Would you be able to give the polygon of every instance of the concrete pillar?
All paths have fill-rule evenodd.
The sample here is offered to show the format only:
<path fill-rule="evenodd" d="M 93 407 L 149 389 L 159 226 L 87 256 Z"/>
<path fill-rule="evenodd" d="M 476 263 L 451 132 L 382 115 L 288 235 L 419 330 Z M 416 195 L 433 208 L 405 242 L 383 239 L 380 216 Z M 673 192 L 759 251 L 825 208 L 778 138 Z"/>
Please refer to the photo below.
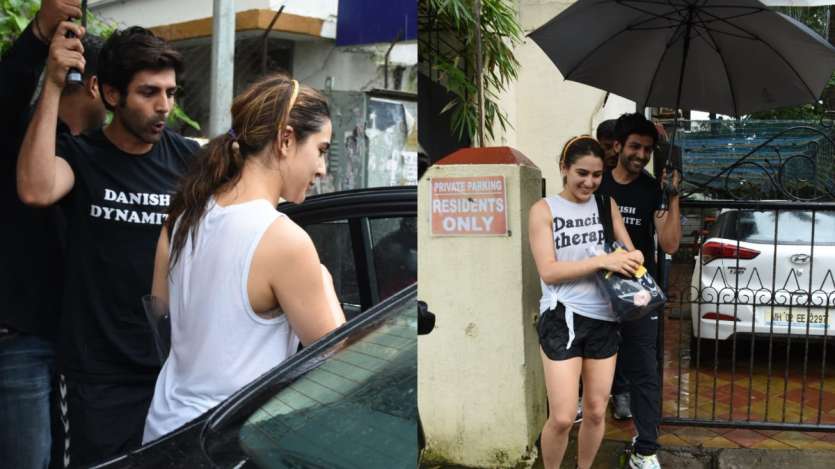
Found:
<path fill-rule="evenodd" d="M 512 467 L 530 458 L 533 443 L 546 418 L 546 397 L 535 324 L 540 293 L 538 276 L 529 248 L 527 222 L 529 208 L 541 197 L 541 174 L 538 168 L 518 151 L 505 147 L 459 150 L 431 167 L 420 182 L 418 212 L 419 298 L 427 302 L 437 321 L 433 332 L 418 339 L 419 410 L 427 438 L 426 462 L 443 462 L 470 467 Z M 508 235 L 494 236 L 441 237 L 432 235 L 430 197 L 433 179 L 476 176 L 505 176 Z"/>

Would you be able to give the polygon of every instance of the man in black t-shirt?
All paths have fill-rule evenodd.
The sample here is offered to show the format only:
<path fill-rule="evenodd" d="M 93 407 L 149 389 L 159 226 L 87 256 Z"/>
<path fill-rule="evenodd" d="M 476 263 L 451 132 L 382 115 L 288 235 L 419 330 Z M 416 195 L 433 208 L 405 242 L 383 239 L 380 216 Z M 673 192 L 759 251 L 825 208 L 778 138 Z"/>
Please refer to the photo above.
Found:
<path fill-rule="evenodd" d="M 113 112 L 113 120 L 107 127 L 75 137 L 63 134 L 56 143 L 57 106 L 69 67 L 84 69 L 80 39 L 64 37 L 68 29 L 80 38 L 84 32 L 79 26 L 65 21 L 53 37 L 42 95 L 22 145 L 18 167 L 18 194 L 28 205 L 47 206 L 58 203 L 67 220 L 67 249 L 58 366 L 66 377 L 72 465 L 86 465 L 139 446 L 159 366 L 141 299 L 150 289 L 156 242 L 174 189 L 197 145 L 165 128 L 165 121 L 173 105 L 177 74 L 183 64 L 179 53 L 149 31 L 136 27 L 114 33 L 105 43 L 99 57 L 99 87 L 105 106 Z"/>
<path fill-rule="evenodd" d="M 614 149 L 614 143 L 615 139 L 614 135 L 615 119 L 610 119 L 600 123 L 596 130 L 595 137 L 604 149 L 604 161 L 605 169 L 612 169 L 617 166 L 618 156 Z"/>
<path fill-rule="evenodd" d="M 0 264 L 0 391 L 0 466 L 25 469 L 46 467 L 49 462 L 51 439 L 59 451 L 64 438 L 50 438 L 50 428 L 52 421 L 50 405 L 54 387 L 54 342 L 58 333 L 62 267 L 63 220 L 57 207 L 35 208 L 22 204 L 16 193 L 16 166 L 19 149 L 30 117 L 29 106 L 47 57 L 49 40 L 61 21 L 80 14 L 79 0 L 44 0 L 35 18 L 17 38 L 0 62 L 0 102 L 4 104 L 0 127 L 0 212 L 4 213 L 5 223 L 0 235 L 5 251 Z M 88 64 L 83 77 L 83 83 L 67 91 L 61 99 L 57 135 L 101 126 L 104 120 L 104 109 L 97 92 L 95 59 L 100 48 L 99 38 L 85 36 L 85 58 Z"/>
<path fill-rule="evenodd" d="M 644 170 L 650 159 L 658 137 L 656 127 L 639 113 L 622 115 L 616 122 L 614 148 L 618 155 L 617 167 L 605 173 L 599 190 L 616 200 L 633 244 L 643 253 L 646 268 L 653 277 L 657 278 L 657 267 L 655 237 L 664 252 L 672 254 L 677 250 L 681 239 L 679 203 L 677 194 L 671 197 L 668 211 L 660 211 L 662 192 L 658 182 Z M 630 468 L 651 469 L 659 467 L 655 454 L 659 446 L 657 441 L 660 422 L 660 402 L 661 394 L 658 369 L 657 346 L 659 323 L 663 319 L 660 309 L 637 320 L 623 323 L 621 327 L 622 343 L 619 351 L 613 390 L 613 406 L 616 418 L 634 417 L 637 436 L 629 463 Z M 678 188 L 678 176 L 674 174 L 673 187 Z"/>

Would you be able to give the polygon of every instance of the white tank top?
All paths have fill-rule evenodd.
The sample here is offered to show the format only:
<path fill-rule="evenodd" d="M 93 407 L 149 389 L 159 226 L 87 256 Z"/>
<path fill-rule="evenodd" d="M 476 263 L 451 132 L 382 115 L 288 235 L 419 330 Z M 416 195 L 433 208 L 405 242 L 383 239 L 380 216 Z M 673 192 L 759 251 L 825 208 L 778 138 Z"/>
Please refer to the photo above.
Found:
<path fill-rule="evenodd" d="M 224 207 L 218 206 L 212 197 L 199 225 L 196 249 L 189 234 L 179 259 L 168 275 L 171 329 L 171 349 L 156 382 L 155 390 L 144 429 L 143 444 L 161 437 L 197 417 L 287 358 L 296 351 L 299 342 L 291 330 L 284 314 L 269 320 L 256 315 L 250 304 L 247 289 L 248 274 L 255 249 L 267 229 L 280 215 L 268 200 L 261 199 Z"/>
<path fill-rule="evenodd" d="M 604 230 L 599 218 L 596 201 L 593 197 L 582 203 L 571 202 L 560 196 L 544 198 L 551 210 L 553 235 L 557 261 L 578 261 L 590 257 L 590 252 L 602 247 L 604 240 Z M 542 296 L 540 302 L 540 313 L 556 308 L 558 302 L 566 306 L 566 321 L 570 328 L 573 323 L 573 314 L 606 321 L 616 321 L 616 316 L 612 313 L 610 303 L 598 287 L 593 275 L 558 284 L 547 284 L 541 279 Z"/>

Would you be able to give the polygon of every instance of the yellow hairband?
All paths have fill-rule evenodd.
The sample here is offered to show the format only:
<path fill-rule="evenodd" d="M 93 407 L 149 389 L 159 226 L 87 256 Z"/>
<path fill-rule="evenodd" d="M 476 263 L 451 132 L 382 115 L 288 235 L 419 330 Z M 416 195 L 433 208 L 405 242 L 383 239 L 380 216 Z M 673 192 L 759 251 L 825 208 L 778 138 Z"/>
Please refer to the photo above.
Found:
<path fill-rule="evenodd" d="M 293 79 L 292 81 L 293 85 L 293 89 L 289 103 L 288 110 L 288 116 L 290 111 L 293 107 L 298 96 L 299 90 L 299 84 L 297 80 Z"/>
<path fill-rule="evenodd" d="M 595 140 L 592 136 L 588 135 L 580 135 L 574 137 L 567 142 L 564 146 L 561 156 L 560 161 L 561 165 L 565 159 L 568 148 L 574 143 L 579 140 L 584 139 L 588 139 Z"/>
<path fill-rule="evenodd" d="M 294 105 L 299 93 L 299 84 L 296 79 L 291 80 L 293 85 L 293 89 L 288 105 L 286 109 L 286 113 L 283 120 L 285 122 L 289 121 L 290 113 Z M 281 130 L 279 126 L 279 131 Z"/>

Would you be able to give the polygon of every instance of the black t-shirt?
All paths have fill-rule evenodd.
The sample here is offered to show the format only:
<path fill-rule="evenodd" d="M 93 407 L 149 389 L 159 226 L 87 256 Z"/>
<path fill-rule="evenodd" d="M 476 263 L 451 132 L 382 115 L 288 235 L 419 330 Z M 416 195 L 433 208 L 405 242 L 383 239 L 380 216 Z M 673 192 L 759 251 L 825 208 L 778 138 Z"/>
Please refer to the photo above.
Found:
<path fill-rule="evenodd" d="M 20 145 L 28 123 L 27 112 L 48 53 L 48 46 L 36 39 L 29 25 L 0 60 L 0 100 L 3 104 L 3 111 L 0 115 L 0 211 L 2 218 L 0 225 L 0 244 L 2 248 L 0 255 L 0 326 L 54 340 L 57 333 L 61 275 L 60 218 L 55 207 L 35 208 L 24 205 L 17 196 L 16 167 Z"/>
<path fill-rule="evenodd" d="M 149 153 L 140 156 L 124 153 L 111 143 L 100 129 L 77 137 L 63 136 L 59 139 L 56 153 L 68 162 L 75 174 L 74 188 L 59 202 L 67 220 L 67 247 L 59 362 L 62 371 L 77 380 L 88 382 L 117 382 L 154 380 L 159 368 L 141 298 L 150 292 L 156 243 L 178 180 L 185 170 L 189 159 L 198 149 L 198 145 L 166 129 L 160 140 Z"/>
<path fill-rule="evenodd" d="M 660 205 L 661 197 L 661 189 L 656 180 L 646 172 L 642 172 L 634 181 L 626 185 L 615 182 L 611 170 L 604 172 L 599 191 L 603 194 L 607 194 L 617 202 L 629 235 L 635 247 L 641 251 L 645 260 L 645 265 L 652 277 L 657 278 L 654 237 L 655 231 L 655 212 Z"/>

